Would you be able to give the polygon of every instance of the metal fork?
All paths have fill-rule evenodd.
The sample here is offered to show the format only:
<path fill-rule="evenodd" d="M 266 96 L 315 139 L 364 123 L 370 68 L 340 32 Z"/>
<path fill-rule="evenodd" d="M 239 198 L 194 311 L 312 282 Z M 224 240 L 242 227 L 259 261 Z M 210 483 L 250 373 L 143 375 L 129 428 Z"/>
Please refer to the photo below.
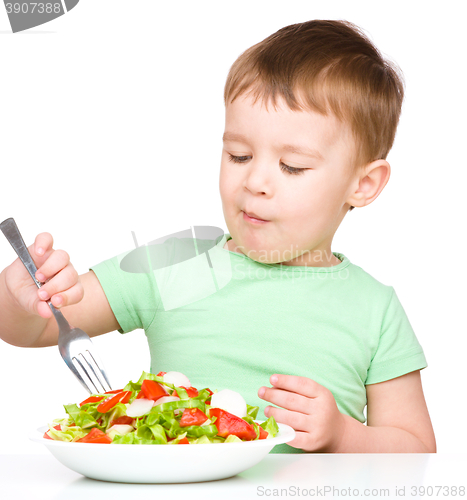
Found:
<path fill-rule="evenodd" d="M 59 351 L 63 359 L 69 368 L 86 390 L 93 394 L 104 392 L 112 390 L 102 362 L 95 349 L 89 336 L 82 330 L 78 328 L 72 328 L 61 312 L 54 307 L 50 301 L 47 302 L 58 324 L 59 330 L 58 345 Z M 0 223 L 0 229 L 8 240 L 33 279 L 39 289 L 43 284 L 34 277 L 37 269 L 33 260 L 27 249 L 23 239 L 13 218 L 9 218 Z M 81 367 L 84 376 L 78 371 L 77 366 Z M 102 386 L 103 392 L 98 388 L 99 384 Z M 107 384 L 108 388 L 104 387 L 104 379 Z M 77 363 L 76 367 L 73 361 Z"/>

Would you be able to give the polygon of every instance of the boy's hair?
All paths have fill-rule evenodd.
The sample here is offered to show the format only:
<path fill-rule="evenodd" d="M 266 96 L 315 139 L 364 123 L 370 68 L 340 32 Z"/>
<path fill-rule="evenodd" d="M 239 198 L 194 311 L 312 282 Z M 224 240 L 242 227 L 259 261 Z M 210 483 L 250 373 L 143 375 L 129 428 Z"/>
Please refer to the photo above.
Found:
<path fill-rule="evenodd" d="M 275 108 L 277 96 L 282 96 L 290 109 L 294 111 L 310 109 L 326 116 L 331 112 L 341 121 L 349 125 L 355 141 L 355 153 L 352 160 L 354 174 L 372 161 L 386 158 L 393 144 L 401 111 L 405 85 L 402 72 L 397 65 L 385 59 L 364 33 L 353 23 L 341 20 L 313 20 L 285 27 L 243 52 L 230 68 L 224 91 L 224 104 L 231 103 L 240 95 L 252 90 L 256 102 L 260 96 L 267 103 L 270 97 Z"/>

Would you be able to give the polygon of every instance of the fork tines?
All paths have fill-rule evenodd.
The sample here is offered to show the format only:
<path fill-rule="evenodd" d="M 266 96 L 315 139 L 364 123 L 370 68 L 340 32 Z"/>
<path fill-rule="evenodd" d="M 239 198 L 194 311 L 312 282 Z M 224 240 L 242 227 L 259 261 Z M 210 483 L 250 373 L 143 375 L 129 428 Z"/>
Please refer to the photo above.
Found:
<path fill-rule="evenodd" d="M 71 358 L 72 366 L 68 365 L 75 375 L 86 389 L 92 394 L 103 393 L 112 390 L 104 370 L 99 368 L 99 366 L 103 366 L 95 353 L 94 354 L 89 350 L 77 354 Z"/>

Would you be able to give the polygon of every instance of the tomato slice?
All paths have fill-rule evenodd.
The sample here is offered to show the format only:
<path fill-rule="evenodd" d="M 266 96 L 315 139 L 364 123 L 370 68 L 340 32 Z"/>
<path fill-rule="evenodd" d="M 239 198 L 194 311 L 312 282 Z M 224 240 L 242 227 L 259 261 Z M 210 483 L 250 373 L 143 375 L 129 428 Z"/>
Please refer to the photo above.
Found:
<path fill-rule="evenodd" d="M 104 396 L 92 396 L 88 398 L 81 402 L 79 406 L 81 406 L 88 403 L 93 403 L 99 401 L 100 401 L 106 397 Z"/>
<path fill-rule="evenodd" d="M 152 380 L 144 380 L 140 391 L 144 393 L 144 397 L 151 400 L 156 401 L 160 398 L 168 395 L 164 388 L 158 383 Z"/>
<path fill-rule="evenodd" d="M 256 438 L 256 432 L 254 427 L 239 417 L 219 408 L 211 408 L 209 411 L 211 416 L 216 418 L 215 424 L 218 430 L 218 435 L 222 437 L 226 437 L 231 434 L 248 441 Z"/>
<path fill-rule="evenodd" d="M 121 416 L 116 419 L 111 421 L 108 426 L 109 428 L 114 425 L 132 425 L 134 420 L 133 418 L 125 415 L 123 416 Z"/>
<path fill-rule="evenodd" d="M 181 386 L 181 388 L 185 389 L 189 398 L 193 398 L 198 396 L 199 394 L 198 390 L 196 388 L 192 387 L 186 388 L 188 387 Z"/>
<path fill-rule="evenodd" d="M 123 397 L 120 401 L 121 403 L 125 404 L 129 402 L 132 392 L 133 391 L 123 391 L 124 396 Z"/>
<path fill-rule="evenodd" d="M 267 438 L 269 433 L 266 431 L 260 426 L 259 425 L 260 434 L 258 439 L 261 440 L 261 439 L 265 439 Z"/>
<path fill-rule="evenodd" d="M 199 426 L 207 420 L 208 418 L 200 409 L 196 408 L 185 408 L 182 415 L 180 422 L 180 427 L 185 427 L 195 425 Z"/>
<path fill-rule="evenodd" d="M 100 443 L 109 444 L 112 442 L 111 438 L 98 428 L 94 427 L 87 435 L 80 439 L 75 442 L 92 443 Z"/>
<path fill-rule="evenodd" d="M 118 402 L 127 403 L 131 396 L 131 391 L 123 391 L 114 395 L 110 395 L 107 399 L 103 400 L 97 407 L 97 411 L 101 413 L 106 413 L 112 409 Z"/>

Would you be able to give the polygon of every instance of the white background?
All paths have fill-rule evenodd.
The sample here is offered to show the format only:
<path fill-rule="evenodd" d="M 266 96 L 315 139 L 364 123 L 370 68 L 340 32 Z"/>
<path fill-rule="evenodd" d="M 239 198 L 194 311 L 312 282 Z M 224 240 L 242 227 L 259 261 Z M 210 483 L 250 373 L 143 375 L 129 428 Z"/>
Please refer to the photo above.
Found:
<path fill-rule="evenodd" d="M 218 182 L 224 114 L 223 88 L 229 68 L 240 53 L 286 25 L 314 19 L 346 19 L 362 27 L 385 56 L 397 62 L 404 72 L 408 89 L 394 146 L 388 157 L 392 170 L 390 181 L 378 199 L 368 207 L 350 212 L 334 237 L 332 250 L 342 253 L 382 283 L 395 287 L 430 364 L 422 373 L 422 381 L 440 453 L 465 451 L 466 443 L 465 351 L 467 330 L 464 315 L 466 299 L 465 232 L 464 202 L 466 174 L 465 145 L 465 27 L 459 1 L 429 5 L 425 2 L 390 2 L 239 1 L 169 2 L 106 0 L 83 0 L 70 13 L 47 24 L 22 33 L 12 34 L 5 11 L 0 5 L 0 221 L 14 216 L 28 247 L 39 232 L 48 231 L 55 237 L 55 248 L 66 249 L 80 275 L 88 271 L 88 267 L 134 247 L 131 230 L 140 244 L 196 224 L 225 227 L 218 187 Z M 3 431 L 0 447 L 2 453 L 46 453 L 26 438 L 28 431 L 64 415 L 63 404 L 82 401 L 87 395 L 65 366 L 56 347 L 37 349 L 18 348 L 0 341 L 0 377 L 2 388 L 0 427 Z M 124 335 L 114 332 L 94 339 L 116 388 L 138 378 L 143 369 L 149 370 L 150 358 L 143 330 Z M 0 239 L 0 270 L 17 257 L 3 235 Z"/>

